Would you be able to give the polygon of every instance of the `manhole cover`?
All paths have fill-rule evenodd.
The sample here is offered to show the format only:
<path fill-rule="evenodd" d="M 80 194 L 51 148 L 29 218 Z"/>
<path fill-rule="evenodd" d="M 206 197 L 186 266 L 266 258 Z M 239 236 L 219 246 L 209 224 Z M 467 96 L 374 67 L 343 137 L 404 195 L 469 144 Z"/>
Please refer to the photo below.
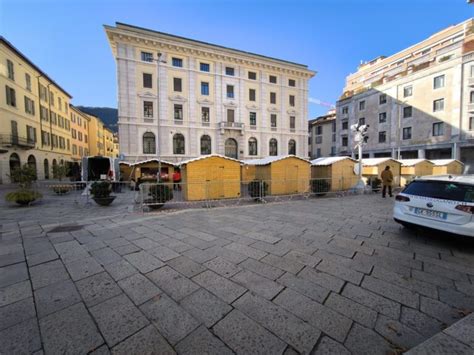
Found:
<path fill-rule="evenodd" d="M 62 225 L 54 228 L 47 233 L 51 233 L 68 232 L 80 230 L 84 227 L 81 225 Z"/>

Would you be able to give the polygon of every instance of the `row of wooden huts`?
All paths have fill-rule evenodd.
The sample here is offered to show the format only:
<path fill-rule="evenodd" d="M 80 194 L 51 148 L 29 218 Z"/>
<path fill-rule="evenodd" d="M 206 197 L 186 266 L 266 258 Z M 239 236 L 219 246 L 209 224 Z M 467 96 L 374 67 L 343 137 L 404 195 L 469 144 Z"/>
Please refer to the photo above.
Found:
<path fill-rule="evenodd" d="M 275 156 L 259 159 L 241 161 L 220 155 L 214 154 L 188 160 L 175 164 L 165 161 L 161 161 L 161 180 L 166 183 L 173 184 L 173 173 L 179 169 L 181 175 L 183 198 L 190 201 L 210 199 L 236 198 L 241 196 L 242 184 L 247 184 L 254 180 L 262 180 L 268 182 L 268 195 L 282 195 L 308 192 L 310 179 L 319 179 L 328 181 L 329 191 L 346 190 L 354 186 L 358 179 L 357 170 L 357 161 L 348 157 L 334 157 L 320 158 L 310 161 L 294 156 Z M 375 158 L 373 159 L 363 159 L 363 176 L 368 179 L 379 177 L 385 166 L 389 165 L 394 175 L 394 184 L 402 186 L 415 176 L 445 174 L 462 174 L 462 163 L 456 160 L 430 161 L 422 159 L 415 159 L 398 161 L 390 158 Z M 159 161 L 155 159 L 132 163 L 120 162 L 121 178 L 126 181 L 132 181 L 136 184 L 157 181 Z"/>

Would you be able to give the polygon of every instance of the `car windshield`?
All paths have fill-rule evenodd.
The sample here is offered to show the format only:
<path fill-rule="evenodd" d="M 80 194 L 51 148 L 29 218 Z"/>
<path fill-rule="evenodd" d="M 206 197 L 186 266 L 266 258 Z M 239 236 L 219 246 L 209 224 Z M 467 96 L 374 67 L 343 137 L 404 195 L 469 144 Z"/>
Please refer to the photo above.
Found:
<path fill-rule="evenodd" d="M 462 184 L 454 182 L 444 181 L 430 181 L 415 181 L 409 184 L 402 192 L 413 195 L 456 201 L 467 202 L 474 202 L 474 186 L 472 185 Z"/>

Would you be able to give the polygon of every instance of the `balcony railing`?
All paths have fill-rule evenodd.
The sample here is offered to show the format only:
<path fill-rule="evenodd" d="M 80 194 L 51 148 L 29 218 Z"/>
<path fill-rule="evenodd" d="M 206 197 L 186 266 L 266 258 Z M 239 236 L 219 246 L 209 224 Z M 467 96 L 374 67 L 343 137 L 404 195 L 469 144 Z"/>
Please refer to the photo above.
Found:
<path fill-rule="evenodd" d="M 0 145 L 3 146 L 13 146 L 30 149 L 35 147 L 35 141 L 32 139 L 30 139 L 16 135 L 0 135 Z"/>
<path fill-rule="evenodd" d="M 244 124 L 240 122 L 234 122 L 223 121 L 219 122 L 219 128 L 224 129 L 234 129 L 241 130 L 244 128 Z"/>
<path fill-rule="evenodd" d="M 474 103 L 470 103 L 466 106 L 468 106 L 468 111 L 472 113 L 474 112 Z"/>

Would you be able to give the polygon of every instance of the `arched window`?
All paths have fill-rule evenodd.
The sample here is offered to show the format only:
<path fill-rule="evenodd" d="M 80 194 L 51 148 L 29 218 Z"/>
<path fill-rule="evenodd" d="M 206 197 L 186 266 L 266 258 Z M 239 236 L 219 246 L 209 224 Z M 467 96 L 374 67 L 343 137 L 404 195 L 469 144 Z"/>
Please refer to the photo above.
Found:
<path fill-rule="evenodd" d="M 203 135 L 201 138 L 201 155 L 204 155 L 211 154 L 211 137 L 207 135 Z"/>
<path fill-rule="evenodd" d="M 173 154 L 185 154 L 185 139 L 183 135 L 179 133 L 178 133 L 173 136 Z"/>
<path fill-rule="evenodd" d="M 225 156 L 236 159 L 238 158 L 238 145 L 236 140 L 232 138 L 228 138 L 225 142 Z"/>
<path fill-rule="evenodd" d="M 9 162 L 10 172 L 11 176 L 13 176 L 12 174 L 15 169 L 19 169 L 21 166 L 20 158 L 17 153 L 13 153 L 10 155 Z M 17 181 L 13 181 L 11 182 L 15 182 Z"/>
<path fill-rule="evenodd" d="M 296 155 L 296 144 L 295 140 L 291 139 L 290 139 L 288 143 L 288 154 L 292 155 Z"/>
<path fill-rule="evenodd" d="M 278 143 L 276 139 L 272 138 L 269 143 L 269 155 L 272 156 L 277 156 L 278 154 Z"/>
<path fill-rule="evenodd" d="M 37 176 L 37 172 L 36 159 L 34 156 L 35 155 L 29 155 L 27 160 L 27 164 L 32 168 L 33 168 L 36 176 Z"/>
<path fill-rule="evenodd" d="M 250 156 L 254 156 L 258 155 L 258 152 L 257 139 L 253 137 L 249 139 L 248 144 L 248 153 Z"/>
<path fill-rule="evenodd" d="M 155 135 L 151 132 L 145 132 L 143 135 L 143 154 L 156 154 L 156 144 Z"/>
<path fill-rule="evenodd" d="M 48 159 L 44 159 L 44 175 L 45 179 L 49 179 L 49 163 Z"/>

